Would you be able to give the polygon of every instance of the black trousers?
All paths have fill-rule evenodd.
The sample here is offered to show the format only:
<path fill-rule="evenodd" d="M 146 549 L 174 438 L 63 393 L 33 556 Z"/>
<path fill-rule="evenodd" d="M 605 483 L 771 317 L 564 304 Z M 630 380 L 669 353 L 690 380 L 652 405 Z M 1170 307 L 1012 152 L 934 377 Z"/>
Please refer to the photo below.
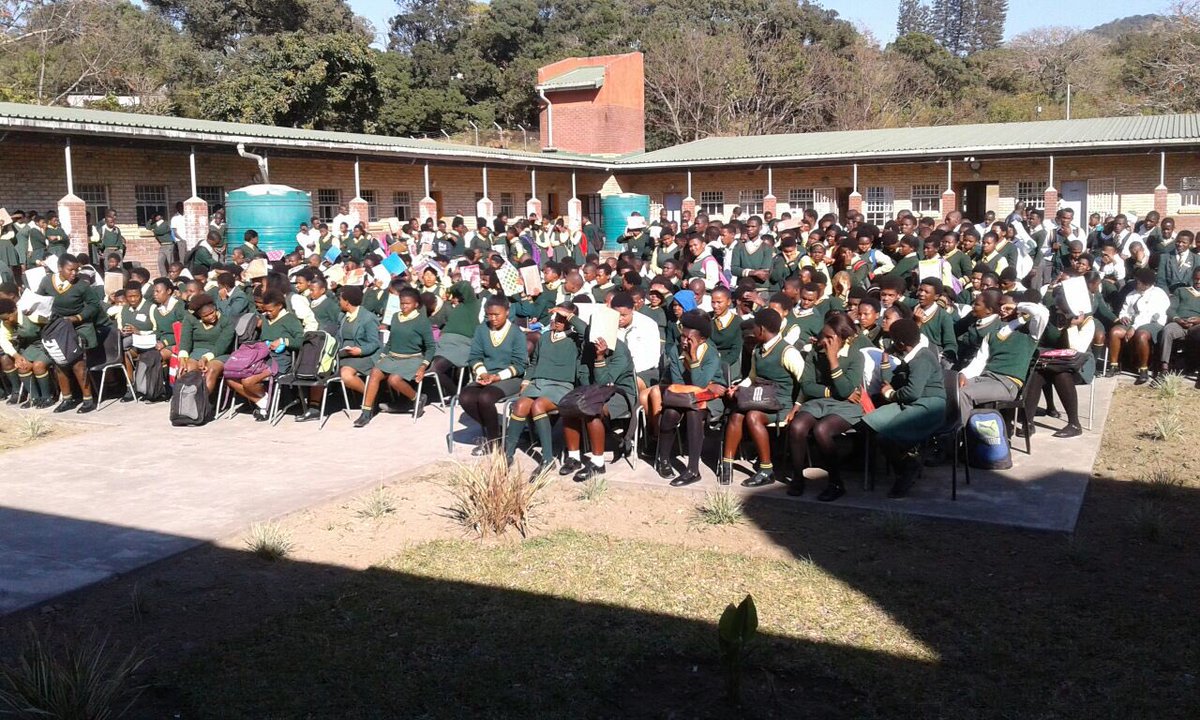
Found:
<path fill-rule="evenodd" d="M 658 433 L 657 457 L 660 462 L 669 462 L 674 444 L 674 435 L 682 420 L 685 424 L 689 471 L 698 473 L 704 436 L 704 425 L 708 410 L 681 410 L 674 408 L 663 408 L 660 417 L 660 425 Z"/>
<path fill-rule="evenodd" d="M 489 440 L 498 440 L 501 434 L 500 429 L 500 420 L 495 406 L 505 395 L 504 391 L 494 386 L 469 385 L 463 389 L 458 403 L 465 413 L 477 421 L 484 430 L 485 437 Z M 443 359 L 438 357 L 435 362 Z"/>

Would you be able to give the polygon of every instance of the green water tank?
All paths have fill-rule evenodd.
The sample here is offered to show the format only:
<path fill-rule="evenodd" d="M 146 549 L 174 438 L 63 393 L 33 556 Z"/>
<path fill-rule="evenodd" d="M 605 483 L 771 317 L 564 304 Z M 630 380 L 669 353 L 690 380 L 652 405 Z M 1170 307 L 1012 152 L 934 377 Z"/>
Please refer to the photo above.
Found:
<path fill-rule="evenodd" d="M 311 195 L 307 192 L 283 185 L 259 184 L 236 189 L 226 194 L 225 206 L 227 227 L 226 240 L 230 251 L 242 245 L 245 231 L 252 228 L 259 233 L 259 247 L 263 250 L 281 250 L 288 252 L 296 248 L 296 238 L 300 224 L 309 222 L 312 215 Z"/>
<path fill-rule="evenodd" d="M 650 196 L 628 193 L 601 196 L 602 228 L 605 236 L 612 242 L 625 232 L 629 217 L 634 212 L 640 213 L 646 220 L 647 224 L 652 220 L 649 216 L 650 212 Z"/>

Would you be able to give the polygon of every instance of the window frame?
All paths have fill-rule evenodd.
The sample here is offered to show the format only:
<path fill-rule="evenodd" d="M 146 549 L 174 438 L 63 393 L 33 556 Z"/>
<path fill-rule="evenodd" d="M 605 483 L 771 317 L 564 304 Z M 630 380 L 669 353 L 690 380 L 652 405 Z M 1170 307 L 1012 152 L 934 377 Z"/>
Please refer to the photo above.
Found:
<path fill-rule="evenodd" d="M 108 185 L 83 183 L 74 185 L 74 194 L 85 202 L 86 210 L 92 213 L 92 224 L 96 225 L 103 221 L 105 213 L 112 207 L 109 200 L 109 190 Z M 102 203 L 87 196 L 93 191 L 98 191 L 95 197 L 103 196 Z"/>
<path fill-rule="evenodd" d="M 762 217 L 764 209 L 765 190 L 761 189 L 746 189 L 738 191 L 738 205 L 742 210 L 743 217 L 748 218 L 754 215 Z"/>
<path fill-rule="evenodd" d="M 392 194 L 392 206 L 393 216 L 402 221 L 406 221 L 412 217 L 412 193 L 409 191 L 395 190 Z"/>
<path fill-rule="evenodd" d="M 941 200 L 943 191 L 938 183 L 915 183 L 910 186 L 910 208 L 913 213 L 922 216 L 928 215 L 941 218 Z"/>
<path fill-rule="evenodd" d="M 335 188 L 318 188 L 313 195 L 316 202 L 316 211 L 314 214 L 324 223 L 331 223 L 334 217 L 338 214 L 338 210 L 342 203 L 342 193 L 341 189 Z M 336 232 L 337 228 L 331 228 L 332 232 Z"/>
<path fill-rule="evenodd" d="M 165 184 L 135 184 L 134 189 L 134 211 L 136 224 L 140 227 L 146 226 L 155 214 L 161 213 L 164 218 L 170 218 L 170 206 L 169 187 Z M 148 194 L 161 195 L 150 200 L 145 199 Z"/>
<path fill-rule="evenodd" d="M 881 227 L 888 221 L 893 219 L 895 214 L 895 206 L 894 191 L 891 186 L 883 185 L 867 186 L 863 198 L 863 213 L 865 222 Z"/>
<path fill-rule="evenodd" d="M 1024 202 L 1027 209 L 1035 208 L 1043 211 L 1045 207 L 1045 192 L 1049 186 L 1047 180 L 1018 180 L 1014 199 L 1016 203 Z"/>
<path fill-rule="evenodd" d="M 724 217 L 725 211 L 725 194 L 723 190 L 708 190 L 700 192 L 699 202 L 697 203 L 696 214 L 702 213 L 711 217 L 716 216 Z"/>

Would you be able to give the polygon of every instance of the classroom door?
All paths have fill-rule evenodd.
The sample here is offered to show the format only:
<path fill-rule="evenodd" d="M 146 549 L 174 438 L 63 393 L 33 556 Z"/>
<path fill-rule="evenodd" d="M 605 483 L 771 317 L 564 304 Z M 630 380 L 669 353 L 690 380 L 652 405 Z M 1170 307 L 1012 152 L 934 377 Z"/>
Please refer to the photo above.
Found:
<path fill-rule="evenodd" d="M 681 213 L 683 196 L 679 193 L 670 193 L 664 195 L 663 207 L 667 210 L 669 221 L 681 222 Z"/>
<path fill-rule="evenodd" d="M 960 195 L 960 201 L 959 208 L 964 215 L 976 223 L 982 222 L 988 207 L 988 191 L 991 186 L 998 187 L 998 183 L 990 181 L 975 181 L 963 183 L 959 191 Z"/>
<path fill-rule="evenodd" d="M 435 219 L 435 223 L 442 217 L 447 217 L 447 208 L 444 207 L 443 195 L 442 191 L 431 191 L 429 197 L 435 201 L 438 210 L 439 218 Z"/>
<path fill-rule="evenodd" d="M 1072 208 L 1074 212 L 1075 223 L 1081 225 L 1086 222 L 1087 202 L 1087 181 L 1070 181 L 1062 184 L 1059 208 Z"/>

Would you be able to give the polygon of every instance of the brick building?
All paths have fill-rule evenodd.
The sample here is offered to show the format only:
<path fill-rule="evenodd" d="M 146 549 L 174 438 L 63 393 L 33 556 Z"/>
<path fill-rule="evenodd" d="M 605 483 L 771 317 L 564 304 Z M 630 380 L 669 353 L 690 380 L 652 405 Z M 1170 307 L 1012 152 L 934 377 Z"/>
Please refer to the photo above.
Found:
<path fill-rule="evenodd" d="M 130 241 L 130 259 L 150 261 L 155 249 L 151 235 L 137 229 L 156 209 L 170 214 L 176 201 L 184 201 L 193 242 L 204 232 L 209 207 L 223 203 L 225 192 L 263 181 L 257 163 L 238 155 L 239 144 L 268 159 L 270 181 L 310 192 L 314 214 L 329 220 L 344 203 L 368 218 L 497 215 L 589 216 L 600 224 L 601 192 L 638 192 L 676 216 L 689 207 L 722 217 L 737 205 L 747 213 L 805 207 L 842 214 L 855 207 L 877 223 L 905 208 L 922 215 L 941 215 L 956 207 L 975 219 L 989 209 L 1004 217 L 1019 200 L 1048 211 L 1071 205 L 1081 217 L 1091 212 L 1143 215 L 1152 209 L 1175 217 L 1180 227 L 1200 228 L 1200 114 L 833 132 L 753 137 L 712 138 L 644 153 L 644 94 L 641 54 L 566 59 L 539 70 L 537 87 L 543 102 L 540 153 L 476 147 L 433 141 L 66 108 L 0 103 L 0 153 L 7 171 L 0 176 L 0 207 L 58 211 L 77 243 L 88 211 L 94 219 L 111 207 Z M 625 228 L 603 228 L 612 237 Z"/>

